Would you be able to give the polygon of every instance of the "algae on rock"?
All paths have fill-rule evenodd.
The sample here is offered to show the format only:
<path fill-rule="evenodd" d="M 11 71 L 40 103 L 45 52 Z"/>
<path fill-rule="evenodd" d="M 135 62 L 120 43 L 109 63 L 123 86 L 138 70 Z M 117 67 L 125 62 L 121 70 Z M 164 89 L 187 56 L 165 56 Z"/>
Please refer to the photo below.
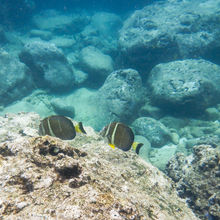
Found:
<path fill-rule="evenodd" d="M 186 205 L 185 201 L 178 198 L 173 182 L 156 168 L 142 160 L 132 151 L 124 152 L 119 149 L 112 150 L 99 135 L 95 133 L 92 128 L 86 126 L 87 135 L 79 135 L 74 139 L 70 141 L 61 141 L 60 139 L 48 136 L 37 136 L 37 132 L 28 133 L 28 135 L 19 133 L 14 131 L 13 136 L 7 136 L 7 140 L 3 138 L 0 144 L 0 183 L 1 197 L 0 216 L 7 218 L 30 218 L 41 217 L 53 219 L 66 219 L 70 218 L 77 219 L 179 219 L 196 219 L 193 213 Z M 3 126 L 9 123 L 17 121 L 17 125 L 25 124 L 26 130 L 31 129 L 36 131 L 39 123 L 39 116 L 31 113 L 28 114 L 22 113 L 17 115 L 10 115 L 11 120 L 5 121 L 0 117 Z M 31 120 L 21 120 L 30 116 Z M 13 128 L 12 125 L 7 128 Z"/>

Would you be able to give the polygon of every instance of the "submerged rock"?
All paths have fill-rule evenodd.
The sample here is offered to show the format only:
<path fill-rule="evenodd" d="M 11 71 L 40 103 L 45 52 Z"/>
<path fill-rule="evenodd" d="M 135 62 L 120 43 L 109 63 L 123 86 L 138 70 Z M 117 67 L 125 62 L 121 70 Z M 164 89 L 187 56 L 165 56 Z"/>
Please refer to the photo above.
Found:
<path fill-rule="evenodd" d="M 37 29 L 32 29 L 29 33 L 31 37 L 38 37 L 42 39 L 43 40 L 48 41 L 46 40 L 51 40 L 52 36 L 52 33 L 49 31 Z"/>
<path fill-rule="evenodd" d="M 70 14 L 64 13 L 54 10 L 45 10 L 33 16 L 33 22 L 39 29 L 44 30 L 50 31 L 56 34 L 74 34 L 79 31 L 88 23 L 88 19 L 87 16 L 82 13 L 76 14 L 72 13 Z"/>
<path fill-rule="evenodd" d="M 174 114 L 185 114 L 196 115 L 200 114 L 208 107 L 212 105 L 217 104 L 220 100 L 220 66 L 205 60 L 199 59 L 200 60 L 190 59 L 185 60 L 169 62 L 169 63 L 160 64 L 154 67 L 151 72 L 147 83 L 150 89 L 151 98 L 155 105 L 161 107 L 165 112 L 168 111 Z"/>
<path fill-rule="evenodd" d="M 54 112 L 59 115 L 67 116 L 71 118 L 74 118 L 75 114 L 75 112 L 74 107 L 68 104 L 65 99 L 61 98 L 62 99 L 57 98 L 53 98 L 55 99 L 52 99 L 50 103 L 53 108 Z"/>
<path fill-rule="evenodd" d="M 157 1 L 153 4 L 147 6 L 140 10 L 136 10 L 124 23 L 120 31 L 119 45 L 120 45 L 122 53 L 120 56 L 126 67 L 128 66 L 138 70 L 141 73 L 149 73 L 152 67 L 160 63 L 185 58 L 197 58 L 201 57 L 206 58 L 215 62 L 220 63 L 219 50 L 220 46 L 219 41 L 220 28 L 219 17 L 219 0 L 205 0 L 201 2 L 200 0 L 192 1 Z"/>
<path fill-rule="evenodd" d="M 96 82 L 101 81 L 98 83 L 102 83 L 102 80 L 106 78 L 113 70 L 113 62 L 112 58 L 108 55 L 104 54 L 98 49 L 92 46 L 88 46 L 83 49 L 82 50 L 80 54 L 80 60 L 79 65 L 80 69 L 89 74 L 90 78 L 90 80 Z"/>
<path fill-rule="evenodd" d="M 74 74 L 72 69 L 66 58 L 62 52 L 62 51 L 57 48 L 54 44 L 40 41 L 36 41 L 31 43 L 27 43 L 24 47 L 23 51 L 19 55 L 20 60 L 28 66 L 31 70 L 31 72 L 36 84 L 40 87 L 46 87 L 47 89 L 58 90 L 67 90 L 73 88 L 74 82 Z"/>
<path fill-rule="evenodd" d="M 117 36 L 117 32 L 121 26 L 122 25 L 122 21 L 120 17 L 117 14 L 105 12 L 98 12 L 94 14 L 91 19 L 91 26 L 98 31 L 101 36 L 102 37 L 109 38 L 115 36 Z"/>
<path fill-rule="evenodd" d="M 148 139 L 151 144 L 151 146 L 155 148 L 159 148 L 165 145 L 170 142 L 171 142 L 171 134 L 169 130 L 160 122 L 152 118 L 148 117 L 139 117 L 141 118 L 137 118 L 132 124 L 135 134 L 141 135 Z"/>
<path fill-rule="evenodd" d="M 72 37 L 58 36 L 53 37 L 50 41 L 50 43 L 56 44 L 55 45 L 59 48 L 60 48 L 64 50 L 65 48 L 72 49 L 74 45 L 76 42 L 74 38 Z"/>
<path fill-rule="evenodd" d="M 209 219 L 220 219 L 220 193 L 219 189 L 220 177 L 220 168 L 219 164 L 220 158 L 220 147 L 214 148 L 209 145 L 198 145 L 193 148 L 193 155 L 186 157 L 182 154 L 178 154 L 170 160 L 168 164 L 166 169 L 167 173 L 177 184 L 177 188 L 180 196 L 187 199 L 188 204 L 194 211 L 200 219 L 207 219 L 209 215 Z"/>
<path fill-rule="evenodd" d="M 1 52 L 0 50 L 0 67 L 1 65 L 0 74 L 0 105 L 5 105 L 9 104 L 17 99 L 24 97 L 28 93 L 32 90 L 33 85 L 31 77 L 30 77 L 28 68 L 22 63 L 18 60 L 18 58 L 11 55 L 7 52 L 2 50 Z"/>
<path fill-rule="evenodd" d="M 158 149 L 156 148 L 152 149 L 149 154 L 149 160 L 151 164 L 163 171 L 165 171 L 166 166 L 170 159 L 170 158 L 174 156 L 177 150 L 177 146 L 172 144 L 168 145 L 166 145 Z"/>
<path fill-rule="evenodd" d="M 121 18 L 117 15 L 112 13 L 104 12 L 97 12 L 91 17 L 91 21 L 83 30 L 80 34 L 78 39 L 80 44 L 85 46 L 86 45 L 91 45 L 101 50 L 103 53 L 112 55 L 116 55 L 118 52 L 118 31 L 122 24 Z"/>
<path fill-rule="evenodd" d="M 127 124 L 133 120 L 136 116 L 138 109 L 144 100 L 144 89 L 141 78 L 139 74 L 136 70 L 130 69 L 122 69 L 113 72 L 108 76 L 103 85 L 98 91 L 96 97 L 96 101 L 99 114 L 98 115 L 99 119 L 102 124 L 106 125 L 113 121 L 119 121 L 124 122 Z"/>
<path fill-rule="evenodd" d="M 134 152 L 124 152 L 119 149 L 113 150 L 105 144 L 105 143 L 91 128 L 87 127 L 86 130 L 89 135 L 76 137 L 73 141 L 62 141 L 59 139 L 47 136 L 40 137 L 32 132 L 32 137 L 22 136 L 18 133 L 17 136 L 0 143 L 0 164 L 1 198 L 0 215 L 6 218 L 33 218 L 38 217 L 47 218 L 100 219 L 153 219 L 169 219 L 190 220 L 197 219 L 192 212 L 186 205 L 185 201 L 179 198 L 176 193 L 172 181 L 168 178 L 156 168 L 140 159 Z M 24 128 L 35 130 L 37 126 L 39 117 L 31 113 L 26 116 L 31 117 L 32 125 L 23 120 Z M 18 115 L 11 115 L 12 120 L 12 124 L 8 121 L 8 127 L 13 127 L 15 121 L 23 122 L 19 117 L 24 118 L 25 113 Z M 0 117 L 0 122 L 4 119 Z"/>
<path fill-rule="evenodd" d="M 1 109 L 0 114 L 2 116 L 6 115 L 9 113 L 18 113 L 22 111 L 23 112 L 33 112 L 33 111 L 39 114 L 41 117 L 45 117 L 49 115 L 55 114 L 54 110 L 55 110 L 51 104 L 51 99 L 52 101 L 53 96 L 49 94 L 46 91 L 38 89 L 37 90 L 33 90 L 33 92 L 27 96 L 18 101 L 14 102 L 11 104 Z"/>

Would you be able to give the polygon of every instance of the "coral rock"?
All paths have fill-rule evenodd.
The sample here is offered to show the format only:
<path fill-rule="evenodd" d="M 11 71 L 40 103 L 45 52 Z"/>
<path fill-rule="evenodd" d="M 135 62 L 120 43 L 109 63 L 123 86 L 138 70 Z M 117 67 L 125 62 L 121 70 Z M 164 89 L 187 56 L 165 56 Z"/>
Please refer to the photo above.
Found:
<path fill-rule="evenodd" d="M 0 143 L 0 189 L 1 193 L 0 210 L 0 216 L 9 219 L 35 219 L 39 218 L 60 219 L 118 219 L 178 219 L 185 220 L 192 219 L 197 219 L 192 212 L 186 205 L 185 201 L 178 197 L 172 181 L 156 168 L 140 159 L 134 152 L 124 152 L 119 149 L 112 150 L 91 128 L 86 128 L 88 135 L 79 135 L 74 139 L 70 141 L 63 141 L 57 138 L 46 136 L 40 137 L 33 133 L 32 137 L 28 136 L 20 136 L 19 132 L 16 137 L 14 133 L 12 138 Z M 29 113 L 28 115 L 32 118 L 32 124 L 26 122 L 26 129 L 31 128 L 36 130 L 37 121 L 38 115 Z M 12 115 L 12 122 L 18 120 L 19 117 L 24 117 L 25 114 Z"/>

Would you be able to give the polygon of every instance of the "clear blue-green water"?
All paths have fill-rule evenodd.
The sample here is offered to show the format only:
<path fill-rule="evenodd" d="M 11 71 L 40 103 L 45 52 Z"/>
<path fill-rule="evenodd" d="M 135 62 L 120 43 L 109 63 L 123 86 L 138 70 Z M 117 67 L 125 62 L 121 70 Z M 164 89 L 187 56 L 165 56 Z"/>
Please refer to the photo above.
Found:
<path fill-rule="evenodd" d="M 155 166 L 164 171 L 171 157 L 180 152 L 186 156 L 192 153 L 194 145 L 207 144 L 214 148 L 220 144 L 220 27 L 220 0 L 123 0 L 0 0 L 0 115 L 3 116 L 8 113 L 29 112 L 37 112 L 42 118 L 54 115 L 61 115 L 69 117 L 99 131 L 110 123 L 115 121 L 124 123 L 133 129 L 135 141 L 143 143 L 138 153 L 143 159 L 150 162 Z M 206 210 L 202 210 L 208 213 L 206 217 L 210 219 L 216 219 Z"/>

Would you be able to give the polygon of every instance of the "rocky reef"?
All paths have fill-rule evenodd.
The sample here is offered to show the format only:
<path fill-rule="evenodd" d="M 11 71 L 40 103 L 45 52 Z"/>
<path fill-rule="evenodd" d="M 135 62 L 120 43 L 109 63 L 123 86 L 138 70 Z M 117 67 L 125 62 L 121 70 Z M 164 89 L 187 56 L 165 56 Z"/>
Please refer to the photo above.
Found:
<path fill-rule="evenodd" d="M 42 42 L 34 41 L 36 42 L 26 44 L 23 50 L 19 56 L 20 60 L 28 66 L 31 71 L 31 75 L 32 75 L 35 82 L 39 87 L 44 87 L 58 90 L 60 89 L 64 90 L 67 88 L 71 89 L 74 84 L 74 74 L 72 69 L 68 61 L 64 55 L 61 50 L 58 49 L 55 45 L 51 43 Z"/>
<path fill-rule="evenodd" d="M 187 199 L 188 204 L 194 211 L 200 219 L 220 219 L 220 194 L 219 190 L 220 184 L 220 147 L 213 147 L 209 145 L 198 145 L 193 148 L 193 154 L 187 157 L 180 153 L 173 157 L 167 165 L 167 173 L 177 184 L 177 188 L 180 196 Z"/>
<path fill-rule="evenodd" d="M 186 205 L 185 200 L 200 218 L 218 219 L 219 197 L 218 193 L 219 163 L 214 154 L 220 144 L 220 55 L 219 33 L 220 15 L 219 10 L 220 0 L 176 0 L 158 1 L 146 0 L 132 1 L 120 0 L 119 13 L 109 7 L 119 5 L 117 0 L 99 0 L 99 6 L 105 3 L 109 10 L 97 10 L 98 3 L 94 0 L 86 1 L 56 1 L 56 6 L 52 0 L 45 1 L 21 0 L 15 4 L 10 0 L 2 0 L 3 6 L 0 10 L 1 23 L 0 28 L 0 62 L 2 67 L 0 71 L 0 164 L 0 218 L 13 219 L 48 218 L 71 219 L 196 219 Z M 86 127 L 87 135 L 79 135 L 72 141 L 64 141 L 49 137 L 39 137 L 38 128 L 41 118 L 55 114 L 64 115 L 91 127 Z M 144 144 L 136 153 L 111 149 L 106 143 L 93 129 L 99 131 L 112 121 L 120 121 L 131 127 L 135 134 L 135 140 Z M 176 182 L 181 199 L 176 196 L 174 183 L 162 173 L 167 168 L 168 175 Z M 8 112 L 35 111 L 38 115 L 31 113 L 13 115 Z M 176 156 L 168 163 L 169 159 L 179 152 L 183 153 Z"/>
<path fill-rule="evenodd" d="M 220 69 L 219 65 L 210 62 L 202 59 L 185 59 L 185 60 L 169 62 L 156 65 L 152 70 L 148 79 L 147 84 L 150 89 L 151 99 L 154 104 L 161 107 L 167 111 L 177 113 L 185 114 L 196 115 L 203 113 L 206 108 L 219 103 L 220 97 L 220 88 L 219 90 L 220 76 L 219 78 Z"/>
<path fill-rule="evenodd" d="M 4 50 L 0 49 L 0 64 L 2 67 L 0 70 L 0 88 L 1 86 L 0 93 L 0 105 L 6 105 L 18 99 L 23 97 L 29 93 L 32 89 L 33 85 L 28 69 L 24 64 L 20 62 L 16 56 L 10 54 Z"/>
<path fill-rule="evenodd" d="M 73 219 L 155 219 L 192 219 L 197 219 L 192 212 L 186 205 L 185 201 L 177 196 L 176 190 L 172 181 L 156 168 L 140 159 L 134 152 L 124 152 L 118 149 L 114 150 L 110 148 L 100 136 L 90 127 L 86 127 L 87 135 L 79 135 L 71 141 L 62 141 L 59 139 L 47 136 L 38 136 L 37 128 L 40 122 L 40 118 L 37 114 L 31 113 L 21 113 L 16 115 L 6 115 L 0 118 L 0 131 L 1 135 L 0 152 L 0 189 L 1 193 L 0 208 L 0 213 L 1 217 L 10 219 L 19 218 L 28 219 L 26 218 Z"/>
<path fill-rule="evenodd" d="M 146 74 L 148 74 L 152 67 L 158 64 L 179 59 L 194 58 L 203 58 L 219 64 L 219 13 L 219 0 L 210 0 L 202 1 L 198 0 L 192 1 L 187 0 L 181 1 L 172 0 L 170 1 L 155 1 L 155 4 L 148 5 L 140 10 L 136 10 L 124 23 L 120 31 L 119 43 L 122 51 L 124 64 Z"/>

